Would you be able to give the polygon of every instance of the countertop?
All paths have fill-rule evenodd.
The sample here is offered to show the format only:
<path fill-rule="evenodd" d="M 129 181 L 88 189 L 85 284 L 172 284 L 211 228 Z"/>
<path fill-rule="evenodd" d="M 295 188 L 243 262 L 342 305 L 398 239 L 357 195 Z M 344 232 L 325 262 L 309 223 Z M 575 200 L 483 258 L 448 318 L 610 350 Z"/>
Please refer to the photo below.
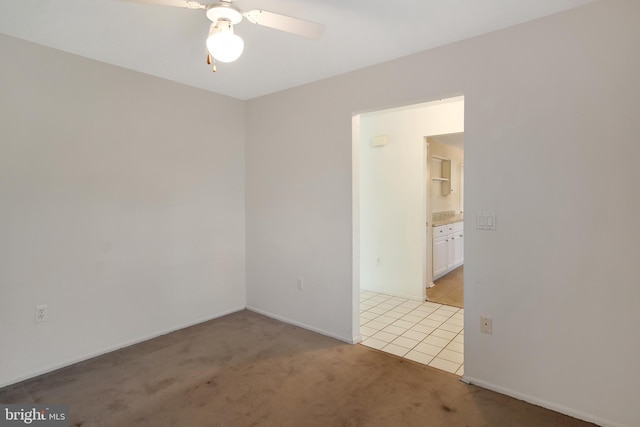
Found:
<path fill-rule="evenodd" d="M 431 226 L 435 227 L 463 221 L 463 214 L 459 214 L 451 216 L 439 220 L 437 221 L 433 221 Z"/>

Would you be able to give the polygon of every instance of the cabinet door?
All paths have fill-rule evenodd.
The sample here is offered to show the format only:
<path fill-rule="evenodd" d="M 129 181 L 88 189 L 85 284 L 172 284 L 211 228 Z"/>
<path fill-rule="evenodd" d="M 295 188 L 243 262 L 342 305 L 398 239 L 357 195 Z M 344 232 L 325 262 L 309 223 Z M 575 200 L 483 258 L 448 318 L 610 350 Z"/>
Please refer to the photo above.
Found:
<path fill-rule="evenodd" d="M 433 274 L 434 278 L 440 276 L 448 270 L 449 252 L 448 237 L 442 237 L 433 240 Z"/>
<path fill-rule="evenodd" d="M 455 268 L 463 264 L 463 257 L 464 237 L 462 232 L 457 232 L 452 234 L 450 242 L 450 253 L 451 257 L 450 261 L 451 265 L 451 268 Z"/>
<path fill-rule="evenodd" d="M 456 236 L 453 233 L 448 236 L 448 265 L 447 270 L 451 270 L 456 267 L 455 262 L 456 253 L 455 255 Z"/>

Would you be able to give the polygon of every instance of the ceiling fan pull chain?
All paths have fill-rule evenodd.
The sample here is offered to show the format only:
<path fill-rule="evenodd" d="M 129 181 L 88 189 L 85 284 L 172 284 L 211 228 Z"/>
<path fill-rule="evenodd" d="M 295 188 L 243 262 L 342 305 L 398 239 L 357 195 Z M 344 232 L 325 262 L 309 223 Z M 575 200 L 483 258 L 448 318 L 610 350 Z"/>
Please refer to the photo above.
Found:
<path fill-rule="evenodd" d="M 212 65 L 212 71 L 215 73 L 217 71 L 216 60 L 214 56 L 212 60 L 212 58 L 211 54 L 208 54 L 207 57 L 207 63 L 208 65 Z"/>

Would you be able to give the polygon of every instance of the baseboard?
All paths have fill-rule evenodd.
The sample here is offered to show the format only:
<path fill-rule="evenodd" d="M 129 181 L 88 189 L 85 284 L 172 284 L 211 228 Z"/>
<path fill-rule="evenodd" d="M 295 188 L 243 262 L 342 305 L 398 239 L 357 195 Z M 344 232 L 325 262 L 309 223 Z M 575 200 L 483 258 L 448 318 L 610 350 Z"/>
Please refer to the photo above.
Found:
<path fill-rule="evenodd" d="M 392 296 L 403 298 L 416 301 L 424 302 L 422 296 L 411 295 L 399 293 L 392 290 L 386 289 L 376 289 L 368 287 L 366 288 L 361 286 L 360 290 L 365 291 L 374 292 Z"/>
<path fill-rule="evenodd" d="M 361 337 L 357 336 L 353 338 L 349 338 L 343 337 L 315 327 L 269 312 L 264 310 L 249 306 L 247 306 L 246 309 L 253 312 L 257 313 L 276 320 L 312 331 L 350 344 L 355 344 L 361 341 Z"/>
<path fill-rule="evenodd" d="M 223 311 L 212 316 L 208 316 L 192 322 L 176 327 L 157 332 L 122 343 L 115 346 L 108 347 L 95 352 L 88 353 L 61 363 L 52 365 L 25 375 L 22 375 L 4 382 L 0 383 L 0 388 L 6 387 L 15 384 L 76 364 L 111 352 L 137 344 L 164 335 L 193 326 L 246 309 L 242 307 Z"/>
<path fill-rule="evenodd" d="M 494 384 L 486 381 L 463 375 L 461 381 L 494 391 L 547 409 L 570 416 L 574 418 L 593 423 L 603 427 L 627 427 L 627 426 L 608 420 L 603 419 L 590 414 L 579 411 L 541 399 L 503 387 Z"/>

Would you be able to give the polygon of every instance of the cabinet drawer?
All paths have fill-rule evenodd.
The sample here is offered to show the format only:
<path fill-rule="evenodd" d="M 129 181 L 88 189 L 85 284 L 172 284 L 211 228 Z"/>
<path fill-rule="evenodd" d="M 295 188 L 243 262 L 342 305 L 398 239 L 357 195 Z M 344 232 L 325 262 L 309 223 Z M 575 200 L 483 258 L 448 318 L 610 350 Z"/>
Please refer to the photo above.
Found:
<path fill-rule="evenodd" d="M 453 226 L 452 227 L 452 231 L 455 232 L 463 231 L 464 227 L 464 223 L 461 221 L 449 225 Z"/>
<path fill-rule="evenodd" d="M 433 239 L 444 236 L 452 232 L 449 229 L 449 225 L 441 225 L 443 226 L 438 226 L 433 228 Z"/>

